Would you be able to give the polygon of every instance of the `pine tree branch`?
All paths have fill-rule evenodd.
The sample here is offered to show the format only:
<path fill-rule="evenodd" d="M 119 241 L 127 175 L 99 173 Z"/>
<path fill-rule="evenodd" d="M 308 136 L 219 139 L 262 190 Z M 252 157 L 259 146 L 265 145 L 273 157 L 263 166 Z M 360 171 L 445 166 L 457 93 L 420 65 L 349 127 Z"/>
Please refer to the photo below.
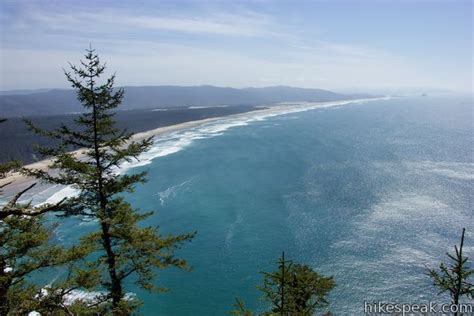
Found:
<path fill-rule="evenodd" d="M 54 204 L 46 204 L 42 206 L 36 207 L 29 207 L 30 203 L 25 206 L 18 205 L 18 201 L 23 195 L 34 187 L 37 183 L 33 183 L 25 189 L 17 193 L 0 211 L 0 221 L 9 216 L 38 216 L 48 212 L 57 211 L 68 198 L 64 198 L 60 201 Z"/>

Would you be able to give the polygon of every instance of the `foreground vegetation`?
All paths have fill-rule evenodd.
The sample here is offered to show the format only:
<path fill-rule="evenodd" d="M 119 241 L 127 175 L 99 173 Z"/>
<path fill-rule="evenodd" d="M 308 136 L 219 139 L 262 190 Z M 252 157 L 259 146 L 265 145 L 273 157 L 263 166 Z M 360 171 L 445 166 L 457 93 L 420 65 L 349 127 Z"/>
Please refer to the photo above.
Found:
<path fill-rule="evenodd" d="M 451 304 L 457 306 L 460 304 L 460 299 L 464 297 L 474 299 L 474 285 L 471 280 L 471 278 L 474 274 L 474 269 L 471 269 L 468 262 L 468 258 L 463 253 L 465 233 L 465 229 L 463 228 L 459 247 L 454 245 L 455 254 L 446 253 L 449 259 L 449 264 L 441 263 L 438 270 L 435 269 L 429 270 L 428 274 L 431 278 L 434 286 L 435 286 L 440 290 L 439 294 L 448 292 L 451 298 Z M 460 313 L 456 312 L 453 314 L 457 315 Z"/>
<path fill-rule="evenodd" d="M 312 315 L 316 312 L 320 312 L 329 305 L 328 296 L 329 292 L 334 288 L 335 284 L 333 277 L 327 277 L 320 274 L 313 270 L 310 266 L 302 264 L 295 264 L 291 261 L 285 260 L 284 251 L 278 262 L 278 270 L 274 272 L 263 272 L 263 284 L 257 288 L 263 293 L 263 300 L 267 302 L 270 306 L 269 311 L 263 313 L 263 315 Z M 251 316 L 256 314 L 245 307 L 244 303 L 240 299 L 236 299 L 235 310 L 231 311 L 232 315 Z"/>

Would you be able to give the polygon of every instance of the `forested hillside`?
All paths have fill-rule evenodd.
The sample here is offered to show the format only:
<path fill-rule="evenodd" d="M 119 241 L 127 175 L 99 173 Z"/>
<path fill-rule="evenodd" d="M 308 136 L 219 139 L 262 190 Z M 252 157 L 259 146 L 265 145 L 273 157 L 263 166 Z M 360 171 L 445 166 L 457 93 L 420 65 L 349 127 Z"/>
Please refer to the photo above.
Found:
<path fill-rule="evenodd" d="M 230 106 L 228 107 L 200 108 L 196 109 L 186 109 L 180 108 L 163 111 L 141 110 L 118 111 L 116 115 L 119 128 L 126 128 L 130 131 L 135 133 L 184 122 L 245 112 L 257 109 L 252 106 Z M 35 154 L 34 148 L 37 144 L 44 145 L 53 145 L 53 140 L 39 136 L 28 130 L 26 125 L 21 118 L 10 118 L 2 124 L 2 132 L 0 135 L 0 162 L 5 162 L 14 159 L 20 160 L 24 163 L 30 163 L 35 161 L 39 158 Z M 56 128 L 62 123 L 70 126 L 78 115 L 74 115 L 36 116 L 29 117 L 35 124 L 42 128 L 51 129 Z"/>
<path fill-rule="evenodd" d="M 320 89 L 308 89 L 280 86 L 276 87 L 239 89 L 208 86 L 194 86 L 190 87 L 174 86 L 151 86 L 133 87 L 124 87 L 125 93 L 122 109 L 146 109 L 170 107 L 214 106 L 231 105 L 268 105 L 280 102 L 331 101 L 361 97 L 358 95 L 346 95 Z M 0 116 L 5 117 L 36 116 L 79 113 L 83 110 L 76 98 L 75 92 L 71 90 L 54 89 L 54 90 L 36 92 L 29 94 L 23 90 L 20 94 L 0 95 Z"/>

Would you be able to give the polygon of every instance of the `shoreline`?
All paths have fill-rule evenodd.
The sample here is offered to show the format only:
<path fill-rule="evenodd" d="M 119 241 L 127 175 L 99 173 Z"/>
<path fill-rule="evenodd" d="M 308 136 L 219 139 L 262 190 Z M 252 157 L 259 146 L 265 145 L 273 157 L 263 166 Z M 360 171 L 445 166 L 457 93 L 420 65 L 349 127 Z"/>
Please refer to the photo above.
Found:
<path fill-rule="evenodd" d="M 136 133 L 132 135 L 132 141 L 139 141 L 151 137 L 158 137 L 164 134 L 179 131 L 190 128 L 198 127 L 202 125 L 216 121 L 225 118 L 235 118 L 250 113 L 260 113 L 270 109 L 270 107 L 264 107 L 264 108 L 246 112 L 203 119 L 190 121 L 157 128 L 143 132 Z M 39 191 L 39 187 L 50 186 L 50 184 L 43 184 L 40 180 L 30 177 L 22 175 L 18 172 L 10 173 L 4 178 L 0 180 L 0 186 L 6 185 L 2 190 L 2 197 L 7 199 L 23 189 L 34 183 L 38 183 L 37 187 L 33 188 L 30 193 L 35 193 L 35 191 Z M 44 170 L 45 171 L 49 170 L 49 165 L 52 161 L 51 157 L 40 161 L 28 164 L 23 166 L 24 168 Z M 70 152 L 79 157 L 83 156 L 86 149 L 81 148 Z"/>
<path fill-rule="evenodd" d="M 151 137 L 158 137 L 165 134 L 202 126 L 203 125 L 224 119 L 233 119 L 246 116 L 250 114 L 255 115 L 262 114 L 270 116 L 302 111 L 361 102 L 388 99 L 385 97 L 380 98 L 360 99 L 319 102 L 289 102 L 270 105 L 252 111 L 197 120 L 189 121 L 172 125 L 160 127 L 146 131 L 133 134 L 132 141 L 139 141 Z M 15 172 L 0 180 L 0 186 L 11 182 L 2 189 L 2 200 L 7 200 L 15 194 L 32 184 L 37 182 L 37 186 L 28 192 L 29 198 L 46 189 L 52 184 L 43 183 L 35 178 L 24 176 L 17 172 Z M 40 161 L 22 166 L 30 169 L 38 169 L 46 171 L 53 159 L 49 158 Z M 79 149 L 72 151 L 77 157 L 81 157 L 86 149 Z"/>

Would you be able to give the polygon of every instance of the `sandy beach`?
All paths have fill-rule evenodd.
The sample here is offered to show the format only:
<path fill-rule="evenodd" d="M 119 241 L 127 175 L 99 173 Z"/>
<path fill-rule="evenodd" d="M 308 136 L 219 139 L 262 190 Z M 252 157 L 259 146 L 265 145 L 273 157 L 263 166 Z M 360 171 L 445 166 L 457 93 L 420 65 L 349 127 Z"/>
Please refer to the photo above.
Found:
<path fill-rule="evenodd" d="M 224 118 L 237 118 L 249 112 L 210 118 L 200 120 L 190 121 L 173 125 L 161 127 L 144 132 L 137 133 L 133 135 L 132 140 L 139 141 L 151 137 L 157 137 L 167 133 L 179 131 L 184 129 L 196 127 Z M 4 178 L 0 180 L 0 186 L 7 184 L 9 184 L 2 189 L 2 194 L 5 199 L 24 189 L 33 183 L 38 182 L 38 180 L 31 177 L 25 176 L 17 172 L 14 173 L 11 173 Z M 46 171 L 51 163 L 51 159 L 45 159 L 37 162 L 25 165 L 24 167 L 30 169 L 37 169 Z M 252 111 L 252 113 L 262 113 L 271 112 L 273 108 L 265 108 L 261 110 Z M 78 157 L 83 156 L 85 149 L 79 149 L 72 152 Z M 31 190 L 33 194 L 41 188 L 41 183 Z"/>
<path fill-rule="evenodd" d="M 241 113 L 197 120 L 161 127 L 147 131 L 134 134 L 131 140 L 138 141 L 151 137 L 158 137 L 165 134 L 196 127 L 223 119 L 236 119 L 247 116 L 251 113 L 253 115 L 274 115 L 283 114 L 288 112 L 303 111 L 316 108 L 321 108 L 371 100 L 383 99 L 385 98 L 374 98 L 370 99 L 362 99 L 346 100 L 326 102 L 312 102 L 282 103 L 270 106 L 262 106 L 262 109 Z M 10 183 L 2 189 L 3 199 L 7 199 L 19 191 L 34 183 L 39 181 L 33 178 L 24 176 L 18 173 L 12 173 L 0 181 L 0 186 L 5 184 Z M 34 169 L 47 170 L 51 162 L 50 158 L 23 166 L 29 169 Z M 50 184 L 40 184 L 31 190 L 30 196 L 34 196 L 35 193 L 43 190 Z M 84 153 L 85 149 L 79 149 L 72 152 L 80 158 Z"/>

